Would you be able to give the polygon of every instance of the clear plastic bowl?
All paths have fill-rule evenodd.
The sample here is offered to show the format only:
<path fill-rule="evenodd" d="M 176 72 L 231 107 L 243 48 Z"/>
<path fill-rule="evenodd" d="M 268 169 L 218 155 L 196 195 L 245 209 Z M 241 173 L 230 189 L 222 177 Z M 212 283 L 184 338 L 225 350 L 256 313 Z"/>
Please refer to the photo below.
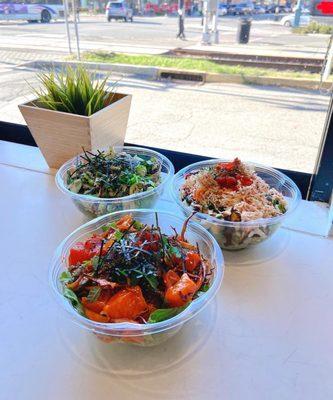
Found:
<path fill-rule="evenodd" d="M 50 284 L 58 302 L 66 312 L 70 319 L 81 327 L 95 334 L 103 341 L 109 343 L 119 342 L 126 343 L 132 343 L 143 346 L 152 346 L 161 343 L 179 331 L 184 323 L 190 320 L 206 306 L 215 296 L 221 284 L 224 270 L 224 262 L 221 250 L 213 236 L 197 223 L 189 221 L 185 237 L 191 242 L 198 243 L 201 253 L 210 261 L 212 268 L 211 284 L 207 292 L 191 302 L 185 310 L 173 318 L 155 324 L 117 323 L 101 323 L 92 321 L 77 313 L 70 303 L 62 294 L 63 286 L 59 279 L 60 274 L 67 269 L 69 251 L 76 242 L 84 240 L 100 229 L 105 224 L 117 220 L 123 215 L 130 213 L 134 218 L 146 224 L 155 224 L 155 210 L 125 210 L 97 218 L 81 226 L 64 239 L 57 249 L 53 258 L 49 275 Z M 157 211 L 159 224 L 163 233 L 174 234 L 171 226 L 180 232 L 185 219 L 168 212 Z"/>
<path fill-rule="evenodd" d="M 65 194 L 70 196 L 74 203 L 80 211 L 90 218 L 117 211 L 124 210 L 142 208 L 152 208 L 162 193 L 167 184 L 174 173 L 174 167 L 170 160 L 163 155 L 152 150 L 138 147 L 124 146 L 115 146 L 114 149 L 117 153 L 123 151 L 132 155 L 155 157 L 158 159 L 161 165 L 161 182 L 156 188 L 143 192 L 137 193 L 127 196 L 115 198 L 101 198 L 91 195 L 78 194 L 69 190 L 66 183 L 67 171 L 74 166 L 76 166 L 79 155 L 68 161 L 58 170 L 55 178 L 58 188 Z"/>
<path fill-rule="evenodd" d="M 259 243 L 270 237 L 280 226 L 283 221 L 295 210 L 299 203 L 301 198 L 301 194 L 295 183 L 288 177 L 282 173 L 272 168 L 249 162 L 244 162 L 254 169 L 255 173 L 272 187 L 282 193 L 288 204 L 286 213 L 282 215 L 270 218 L 264 218 L 243 222 L 234 222 L 222 220 L 204 213 L 196 213 L 193 218 L 212 233 L 221 247 L 228 250 L 239 250 Z M 173 178 L 171 185 L 171 193 L 173 198 L 186 216 L 188 216 L 193 212 L 192 208 L 181 201 L 180 194 L 180 190 L 185 180 L 187 174 L 202 168 L 211 166 L 221 162 L 227 162 L 231 160 L 213 159 L 192 164 L 179 171 Z"/>

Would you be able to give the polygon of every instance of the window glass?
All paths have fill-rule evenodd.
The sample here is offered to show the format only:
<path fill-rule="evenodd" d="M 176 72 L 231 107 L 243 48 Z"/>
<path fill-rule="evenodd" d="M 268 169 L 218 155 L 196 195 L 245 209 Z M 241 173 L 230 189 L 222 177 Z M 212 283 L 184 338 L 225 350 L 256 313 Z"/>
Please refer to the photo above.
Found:
<path fill-rule="evenodd" d="M 117 82 L 117 91 L 133 95 L 126 137 L 128 142 L 223 158 L 239 157 L 286 169 L 307 172 L 313 171 L 327 113 L 333 81 L 329 66 L 333 52 L 329 51 L 333 29 L 333 16 L 324 14 L 318 0 L 302 0 L 298 12 L 295 1 L 281 0 L 277 3 L 266 1 L 224 1 L 217 4 L 218 21 L 205 16 L 206 4 L 214 10 L 214 2 L 204 3 L 193 0 L 185 0 L 182 12 L 178 12 L 178 3 L 172 0 L 134 0 L 127 3 L 107 2 L 100 0 L 79 0 L 77 4 L 79 11 L 78 28 L 81 59 L 101 64 L 98 70 L 102 71 L 105 62 L 125 65 L 110 77 Z M 36 74 L 43 68 L 53 68 L 53 61 L 75 60 L 77 52 L 73 15 L 69 14 L 70 54 L 62 0 L 16 0 L 11 2 L 0 0 L 0 78 L 1 90 L 0 94 L 1 120 L 25 124 L 17 105 L 34 97 L 30 87 L 36 85 Z M 185 40 L 179 39 L 179 15 L 183 16 Z M 156 80 L 156 69 L 145 70 L 146 75 L 141 72 L 144 65 L 163 69 Z M 43 9 L 32 6 L 44 3 L 48 7 L 42 16 Z M 111 15 L 111 10 L 117 10 L 118 15 Z"/>

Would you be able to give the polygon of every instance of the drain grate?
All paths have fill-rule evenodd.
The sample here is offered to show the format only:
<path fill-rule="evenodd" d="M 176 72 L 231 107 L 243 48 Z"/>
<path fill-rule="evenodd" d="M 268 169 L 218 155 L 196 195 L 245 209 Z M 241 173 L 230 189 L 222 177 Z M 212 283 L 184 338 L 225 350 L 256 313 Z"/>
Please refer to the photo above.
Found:
<path fill-rule="evenodd" d="M 204 82 L 204 78 L 203 74 L 199 74 L 191 73 L 192 74 L 187 73 L 173 72 L 169 72 L 165 71 L 160 73 L 160 78 L 163 79 L 181 80 L 185 81 Z"/>

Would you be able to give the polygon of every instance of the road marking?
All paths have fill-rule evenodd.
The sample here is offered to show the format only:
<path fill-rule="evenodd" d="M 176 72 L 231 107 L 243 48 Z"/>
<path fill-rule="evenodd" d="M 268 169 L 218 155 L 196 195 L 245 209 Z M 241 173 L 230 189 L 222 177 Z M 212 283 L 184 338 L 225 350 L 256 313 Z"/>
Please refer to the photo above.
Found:
<path fill-rule="evenodd" d="M 14 36 L 17 37 L 30 37 L 47 38 L 59 38 L 63 39 L 66 38 L 66 35 L 62 34 L 48 34 L 44 33 L 38 34 L 30 33 L 26 33 L 24 34 L 18 34 Z"/>

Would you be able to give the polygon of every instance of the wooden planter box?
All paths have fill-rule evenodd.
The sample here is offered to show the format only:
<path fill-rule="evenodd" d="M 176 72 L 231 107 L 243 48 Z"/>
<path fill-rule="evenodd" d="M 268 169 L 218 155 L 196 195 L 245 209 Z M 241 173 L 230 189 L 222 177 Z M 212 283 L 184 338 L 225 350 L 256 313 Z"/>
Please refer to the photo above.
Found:
<path fill-rule="evenodd" d="M 37 144 L 46 160 L 50 168 L 58 168 L 65 162 L 76 155 L 82 152 L 82 147 L 86 150 L 95 150 L 99 148 L 124 144 L 125 135 L 128 121 L 131 99 L 131 95 L 117 93 L 114 96 L 115 101 L 103 109 L 90 116 L 85 116 L 62 112 L 55 111 L 38 107 L 34 104 L 37 100 L 25 103 L 18 106 Z"/>

